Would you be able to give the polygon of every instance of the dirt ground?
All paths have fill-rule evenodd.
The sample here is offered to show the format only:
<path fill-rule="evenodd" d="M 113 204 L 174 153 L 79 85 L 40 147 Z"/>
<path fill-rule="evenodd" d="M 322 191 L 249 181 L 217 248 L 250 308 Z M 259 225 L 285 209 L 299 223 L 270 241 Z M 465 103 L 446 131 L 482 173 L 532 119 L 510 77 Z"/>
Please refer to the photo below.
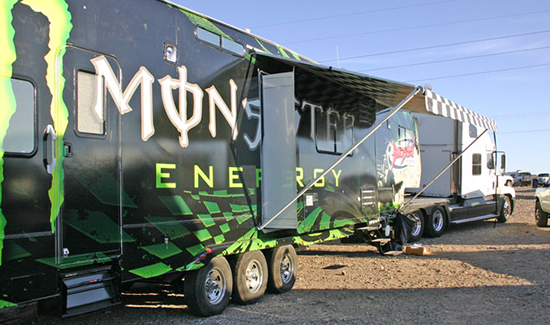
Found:
<path fill-rule="evenodd" d="M 484 324 L 550 324 L 550 228 L 536 228 L 534 221 L 534 189 L 518 187 L 515 210 L 507 224 L 495 224 L 492 220 L 451 227 L 441 238 L 419 240 L 433 254 L 424 256 L 404 255 L 389 257 L 379 255 L 374 248 L 363 244 L 340 244 L 336 243 L 316 245 L 299 252 L 299 274 L 293 291 L 280 295 L 266 294 L 260 302 L 249 306 L 230 305 L 222 315 L 206 318 L 199 318 L 188 314 L 180 296 L 172 293 L 171 288 L 155 285 L 137 285 L 124 295 L 122 304 L 112 309 L 61 321 L 55 318 L 43 316 L 29 316 L 15 323 L 34 324 L 132 324 L 241 324 L 278 324 L 287 322 L 295 324 Z"/>

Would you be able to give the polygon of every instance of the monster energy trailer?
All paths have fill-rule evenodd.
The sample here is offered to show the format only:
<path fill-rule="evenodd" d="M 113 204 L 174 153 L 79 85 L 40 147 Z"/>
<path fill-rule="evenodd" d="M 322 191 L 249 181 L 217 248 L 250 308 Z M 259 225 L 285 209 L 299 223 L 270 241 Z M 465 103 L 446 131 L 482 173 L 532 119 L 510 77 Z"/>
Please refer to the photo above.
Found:
<path fill-rule="evenodd" d="M 321 66 L 281 46 L 168 2 L 151 0 L 3 0 L 0 6 L 0 186 L 0 308 L 36 301 L 66 317 L 118 304 L 121 288 L 139 280 L 167 281 L 184 291 L 189 311 L 201 315 L 221 314 L 230 300 L 246 304 L 260 299 L 266 289 L 281 293 L 292 289 L 297 269 L 295 248 L 360 233 L 383 252 L 393 249 L 395 226 L 405 187 L 419 187 L 420 167 L 416 125 L 410 113 L 398 109 L 427 113 L 421 88 Z"/>

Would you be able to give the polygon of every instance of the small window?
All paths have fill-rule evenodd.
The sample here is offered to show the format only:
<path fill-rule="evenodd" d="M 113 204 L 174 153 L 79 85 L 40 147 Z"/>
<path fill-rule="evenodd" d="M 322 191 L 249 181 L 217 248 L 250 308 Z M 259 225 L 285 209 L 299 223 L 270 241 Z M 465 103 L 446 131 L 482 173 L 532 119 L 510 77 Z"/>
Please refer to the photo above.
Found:
<path fill-rule="evenodd" d="M 208 31 L 204 29 L 200 28 L 197 27 L 196 32 L 197 38 L 207 43 L 220 47 L 221 45 L 221 36 Z"/>
<path fill-rule="evenodd" d="M 35 123 L 35 91 L 34 86 L 30 82 L 16 79 L 11 79 L 11 83 L 15 99 L 16 109 L 9 121 L 9 126 L 3 142 L 4 151 L 8 153 L 23 154 L 28 154 L 33 152 L 35 148 L 35 132 L 36 128 Z"/>
<path fill-rule="evenodd" d="M 470 138 L 477 138 L 478 134 L 477 127 L 475 125 L 471 124 L 469 126 L 469 134 Z"/>
<path fill-rule="evenodd" d="M 336 141 L 337 139 L 336 146 L 336 152 L 341 154 L 345 152 L 353 146 L 354 142 L 353 128 L 354 122 L 354 117 L 345 114 L 340 118 L 337 130 Z"/>
<path fill-rule="evenodd" d="M 316 143 L 317 151 L 324 153 L 341 154 L 350 149 L 354 142 L 353 135 L 353 128 L 354 120 L 353 116 L 344 115 L 344 116 L 339 115 L 336 111 L 331 111 L 327 112 L 322 110 L 316 110 L 315 115 L 315 125 Z"/>
<path fill-rule="evenodd" d="M 488 153 L 487 156 L 487 167 L 490 171 L 491 170 L 495 169 L 495 163 L 494 154 L 492 153 Z"/>
<path fill-rule="evenodd" d="M 482 158 L 481 154 L 477 153 L 472 155 L 472 175 L 481 175 L 482 167 Z"/>
<path fill-rule="evenodd" d="M 319 152 L 331 153 L 335 153 L 336 150 L 335 145 L 336 138 L 337 120 L 336 122 L 338 116 L 335 114 L 330 114 L 324 111 L 320 110 L 315 112 L 316 118 L 315 122 L 316 126 L 316 145 Z"/>
<path fill-rule="evenodd" d="M 99 135 L 105 135 L 105 112 L 98 113 L 95 110 L 97 95 L 97 80 L 98 76 L 94 74 L 82 71 L 78 71 L 77 76 L 77 112 L 76 116 L 77 120 L 77 132 Z"/>
<path fill-rule="evenodd" d="M 222 38 L 222 48 L 239 55 L 243 55 L 244 53 L 244 47 L 240 44 L 231 40 L 224 38 Z"/>
<path fill-rule="evenodd" d="M 239 55 L 244 55 L 244 46 L 234 41 L 211 32 L 197 26 L 196 31 L 196 35 L 198 39 L 209 44 L 214 46 Z"/>

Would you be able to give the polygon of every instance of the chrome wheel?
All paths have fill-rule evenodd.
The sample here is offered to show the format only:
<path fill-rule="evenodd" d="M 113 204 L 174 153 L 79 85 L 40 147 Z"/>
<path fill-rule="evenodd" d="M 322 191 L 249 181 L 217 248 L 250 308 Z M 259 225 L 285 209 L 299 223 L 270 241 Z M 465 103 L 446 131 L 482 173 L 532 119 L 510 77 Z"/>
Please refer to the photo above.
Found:
<path fill-rule="evenodd" d="M 511 207 L 509 201 L 510 200 L 505 199 L 504 201 L 503 208 L 503 215 L 507 220 L 510 215 L 511 209 Z"/>
<path fill-rule="evenodd" d="M 412 237 L 416 237 L 419 236 L 422 230 L 422 221 L 420 216 L 416 213 L 413 213 L 407 216 L 407 217 L 412 220 L 414 220 L 414 225 L 412 229 L 411 234 Z"/>
<path fill-rule="evenodd" d="M 262 286 L 264 274 L 262 267 L 257 260 L 252 260 L 248 265 L 246 269 L 246 273 L 245 278 L 246 285 L 251 293 L 256 293 Z"/>
<path fill-rule="evenodd" d="M 283 257 L 280 264 L 280 269 L 281 279 L 283 283 L 289 283 L 293 277 L 294 271 L 294 265 L 290 256 L 288 252 L 286 252 L 283 256 Z"/>
<path fill-rule="evenodd" d="M 223 273 L 217 268 L 213 268 L 208 274 L 205 280 L 205 293 L 208 300 L 211 304 L 218 304 L 222 300 L 227 289 L 226 286 L 226 281 Z"/>
<path fill-rule="evenodd" d="M 444 217 L 442 212 L 440 211 L 442 210 L 436 210 L 433 215 L 432 220 L 432 225 L 434 230 L 438 232 L 442 230 L 444 225 Z"/>

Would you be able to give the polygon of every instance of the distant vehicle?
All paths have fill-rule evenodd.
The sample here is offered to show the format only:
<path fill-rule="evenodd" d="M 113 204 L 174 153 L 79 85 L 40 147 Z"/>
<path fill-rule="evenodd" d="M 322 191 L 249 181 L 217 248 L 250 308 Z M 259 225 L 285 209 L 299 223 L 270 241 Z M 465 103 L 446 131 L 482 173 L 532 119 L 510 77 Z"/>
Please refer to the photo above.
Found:
<path fill-rule="evenodd" d="M 522 171 L 518 170 L 515 174 L 511 175 L 514 177 L 514 181 L 513 185 L 516 186 L 526 186 L 531 184 L 533 179 L 533 177 L 530 172 Z"/>
<path fill-rule="evenodd" d="M 548 216 L 550 212 L 550 182 L 547 177 L 547 181 L 544 183 L 542 183 L 542 187 L 536 189 L 536 198 L 535 213 L 536 223 L 538 227 L 546 227 L 548 224 Z"/>
<path fill-rule="evenodd" d="M 537 175 L 537 182 L 538 186 L 542 186 L 543 185 L 548 181 L 549 177 L 549 173 L 541 173 Z"/>

